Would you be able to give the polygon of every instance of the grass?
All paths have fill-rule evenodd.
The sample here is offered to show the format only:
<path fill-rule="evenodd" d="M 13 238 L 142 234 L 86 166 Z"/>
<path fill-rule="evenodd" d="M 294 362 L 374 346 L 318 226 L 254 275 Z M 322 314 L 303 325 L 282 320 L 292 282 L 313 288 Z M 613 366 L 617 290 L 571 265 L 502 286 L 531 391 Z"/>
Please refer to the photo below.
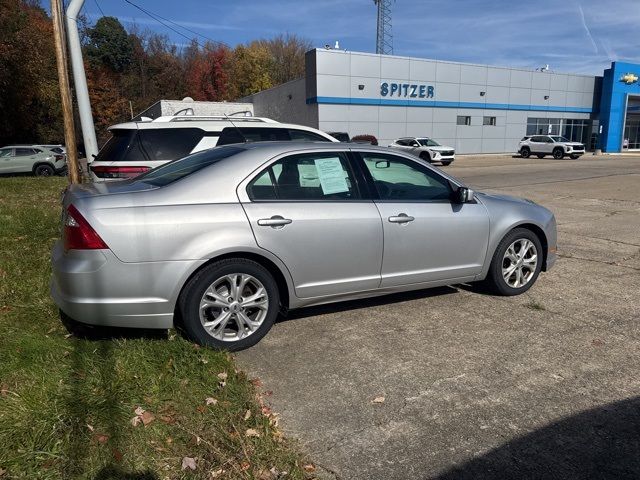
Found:
<path fill-rule="evenodd" d="M 243 372 L 236 371 L 232 358 L 227 354 L 197 347 L 171 332 L 164 338 L 127 338 L 100 340 L 84 340 L 67 335 L 48 292 L 50 248 L 59 235 L 60 193 L 67 180 L 62 178 L 24 178 L 0 178 L 0 477 L 14 479 L 193 479 L 226 478 L 281 478 L 305 478 L 301 456 L 278 432 L 276 417 L 262 404 L 258 381 L 251 382 Z M 147 423 L 132 424 L 137 406 L 149 412 L 142 417 Z M 184 456 L 195 459 L 196 469 L 182 469 Z M 228 374 L 225 383 L 218 377 L 222 373 Z"/>

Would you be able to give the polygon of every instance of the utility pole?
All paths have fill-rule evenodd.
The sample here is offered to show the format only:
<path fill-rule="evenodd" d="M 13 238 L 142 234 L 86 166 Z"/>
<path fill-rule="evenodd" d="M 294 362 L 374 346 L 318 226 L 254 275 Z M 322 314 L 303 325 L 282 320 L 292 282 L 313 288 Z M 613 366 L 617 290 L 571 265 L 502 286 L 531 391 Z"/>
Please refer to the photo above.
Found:
<path fill-rule="evenodd" d="M 68 76 L 65 38 L 65 32 L 62 19 L 62 9 L 61 0 L 51 0 L 51 9 L 53 24 L 53 29 L 58 75 L 62 105 L 64 124 L 65 143 L 67 154 L 68 177 L 71 184 L 75 184 L 79 183 L 78 158 L 77 150 L 71 93 Z"/>
<path fill-rule="evenodd" d="M 391 4 L 392 0 L 372 0 L 377 7 L 377 19 L 376 42 L 376 54 L 382 54 L 393 55 L 392 17 L 391 8 Z"/>

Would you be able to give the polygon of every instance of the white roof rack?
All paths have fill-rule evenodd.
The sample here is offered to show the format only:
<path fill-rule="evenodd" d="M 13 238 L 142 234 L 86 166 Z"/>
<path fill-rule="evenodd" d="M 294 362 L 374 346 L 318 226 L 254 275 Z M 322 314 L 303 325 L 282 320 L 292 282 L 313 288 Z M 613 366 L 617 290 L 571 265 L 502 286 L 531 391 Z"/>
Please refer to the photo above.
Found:
<path fill-rule="evenodd" d="M 190 122 L 213 121 L 231 121 L 235 123 L 253 122 L 270 123 L 279 123 L 274 120 L 269 118 L 261 117 L 229 116 L 207 116 L 185 115 L 174 115 L 170 116 L 162 116 L 153 120 L 154 123 L 169 122 Z"/>

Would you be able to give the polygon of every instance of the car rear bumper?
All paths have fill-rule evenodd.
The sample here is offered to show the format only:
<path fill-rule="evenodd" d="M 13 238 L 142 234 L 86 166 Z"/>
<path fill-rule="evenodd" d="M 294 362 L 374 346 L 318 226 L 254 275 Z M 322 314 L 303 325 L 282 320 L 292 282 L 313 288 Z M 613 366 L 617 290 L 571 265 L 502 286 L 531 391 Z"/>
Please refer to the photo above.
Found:
<path fill-rule="evenodd" d="M 98 326 L 165 329 L 173 327 L 173 316 L 180 283 L 187 277 L 195 262 L 161 262 L 127 263 L 122 262 L 109 250 L 73 250 L 65 253 L 61 242 L 57 241 L 52 251 L 52 274 L 50 289 L 53 300 L 64 313 L 75 321 Z"/>

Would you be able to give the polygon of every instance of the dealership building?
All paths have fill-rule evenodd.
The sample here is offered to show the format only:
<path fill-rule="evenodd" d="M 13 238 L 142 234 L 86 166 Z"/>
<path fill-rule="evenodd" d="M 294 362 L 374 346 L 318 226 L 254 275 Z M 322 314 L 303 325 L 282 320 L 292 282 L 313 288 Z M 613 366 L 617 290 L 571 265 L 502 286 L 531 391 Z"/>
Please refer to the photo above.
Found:
<path fill-rule="evenodd" d="M 306 53 L 306 77 L 251 95 L 241 100 L 253 103 L 255 114 L 286 122 L 303 124 L 329 132 L 345 132 L 352 136 L 366 134 L 374 135 L 382 146 L 403 136 L 425 136 L 454 147 L 458 153 L 499 153 L 514 152 L 523 136 L 534 134 L 560 135 L 584 143 L 588 150 L 601 149 L 606 153 L 640 149 L 640 65 L 616 62 L 600 76 L 552 72 L 547 69 L 532 70 L 325 49 L 314 49 Z"/>

